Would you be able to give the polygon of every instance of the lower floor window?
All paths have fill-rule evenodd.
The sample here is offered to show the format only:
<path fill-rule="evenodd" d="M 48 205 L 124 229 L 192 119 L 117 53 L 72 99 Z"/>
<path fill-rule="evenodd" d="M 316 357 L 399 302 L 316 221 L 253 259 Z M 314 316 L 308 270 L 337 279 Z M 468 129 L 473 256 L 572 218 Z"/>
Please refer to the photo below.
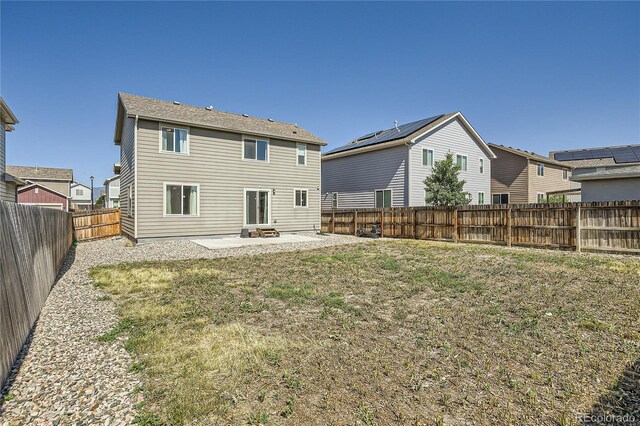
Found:
<path fill-rule="evenodd" d="M 509 194 L 493 194 L 492 204 L 509 204 Z"/>
<path fill-rule="evenodd" d="M 246 225 L 252 225 L 269 224 L 269 190 L 247 190 L 245 194 L 245 219 Z"/>
<path fill-rule="evenodd" d="M 541 203 L 545 202 L 545 194 L 543 193 L 537 193 L 537 203 Z"/>
<path fill-rule="evenodd" d="M 296 189 L 295 192 L 295 207 L 307 207 L 308 199 L 308 190 L 304 189 Z"/>
<path fill-rule="evenodd" d="M 478 195 L 478 204 L 483 205 L 481 204 L 485 204 L 485 193 L 483 192 L 479 192 Z"/>
<path fill-rule="evenodd" d="M 115 199 L 114 201 L 113 199 L 113 207 L 115 208 L 119 207 L 119 200 Z"/>
<path fill-rule="evenodd" d="M 168 215 L 198 215 L 198 185 L 187 185 L 165 184 L 165 213 Z"/>
<path fill-rule="evenodd" d="M 391 189 L 385 190 L 375 190 L 375 208 L 384 208 L 391 207 L 392 203 L 391 198 Z"/>

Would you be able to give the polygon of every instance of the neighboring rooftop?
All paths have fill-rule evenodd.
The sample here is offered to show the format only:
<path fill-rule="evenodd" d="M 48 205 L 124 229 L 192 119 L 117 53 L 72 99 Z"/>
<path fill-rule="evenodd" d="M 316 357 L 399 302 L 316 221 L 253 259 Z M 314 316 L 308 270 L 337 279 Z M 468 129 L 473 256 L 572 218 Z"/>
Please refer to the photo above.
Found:
<path fill-rule="evenodd" d="M 546 163 L 555 165 L 566 168 L 572 168 L 572 165 L 558 161 L 553 159 L 536 153 L 507 146 L 497 144 L 489 143 L 489 147 L 492 149 L 496 149 L 505 151 L 534 161 Z"/>
<path fill-rule="evenodd" d="M 634 165 L 632 166 L 627 166 L 595 171 L 572 176 L 570 180 L 576 181 L 595 180 L 610 179 L 629 178 L 640 177 L 640 165 Z"/>
<path fill-rule="evenodd" d="M 557 151 L 550 152 L 550 156 L 559 161 L 569 162 L 576 166 L 596 166 L 621 164 L 640 163 L 640 145 L 630 145 L 603 147 L 581 149 Z"/>
<path fill-rule="evenodd" d="M 56 168 L 21 166 L 16 166 L 6 165 L 6 173 L 24 180 L 35 179 L 58 180 L 73 181 L 73 173 L 72 169 Z"/>
<path fill-rule="evenodd" d="M 122 130 L 121 125 L 122 113 L 120 105 L 124 108 L 124 113 L 128 116 L 138 116 L 143 119 L 148 119 L 189 124 L 195 126 L 218 129 L 288 140 L 299 141 L 320 145 L 326 145 L 325 141 L 295 124 L 281 122 L 270 119 L 251 117 L 245 114 L 236 114 L 216 110 L 210 107 L 201 107 L 183 104 L 179 102 L 172 102 L 119 92 L 119 105 L 115 136 L 114 141 L 119 144 Z"/>

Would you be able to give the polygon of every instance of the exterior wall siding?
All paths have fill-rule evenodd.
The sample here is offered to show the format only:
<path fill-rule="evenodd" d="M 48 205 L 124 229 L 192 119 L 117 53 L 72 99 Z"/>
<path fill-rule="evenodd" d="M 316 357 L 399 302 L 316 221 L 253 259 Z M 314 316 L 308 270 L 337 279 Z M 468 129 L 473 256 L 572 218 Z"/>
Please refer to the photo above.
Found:
<path fill-rule="evenodd" d="M 44 207 L 57 208 L 49 205 L 54 204 L 61 204 L 63 210 L 67 211 L 68 207 L 67 198 L 53 192 L 48 191 L 44 188 L 40 187 L 31 187 L 31 188 L 19 191 L 18 194 L 18 203 L 23 204 L 42 204 Z"/>
<path fill-rule="evenodd" d="M 640 200 L 640 178 L 624 178 L 620 179 L 588 180 L 582 181 L 581 197 L 583 202 L 600 201 Z"/>
<path fill-rule="evenodd" d="M 501 194 L 508 193 L 510 203 L 528 203 L 528 183 L 529 175 L 528 160 L 521 156 L 494 147 L 492 149 L 497 158 L 493 160 L 492 164 L 491 179 L 491 194 Z"/>
<path fill-rule="evenodd" d="M 550 164 L 544 164 L 544 176 L 537 176 L 537 166 L 539 163 L 534 160 L 529 160 L 528 173 L 528 203 L 533 203 L 537 202 L 537 193 L 544 193 L 546 198 L 546 192 L 550 191 L 570 189 L 572 188 L 571 181 L 568 179 L 563 179 L 563 168 L 559 166 Z M 567 177 L 571 177 L 571 172 L 569 172 Z"/>
<path fill-rule="evenodd" d="M 375 208 L 375 191 L 381 189 L 392 189 L 392 206 L 397 207 L 406 206 L 405 193 L 405 170 L 408 148 L 403 145 L 339 158 L 322 160 L 322 208 L 331 208 L 332 192 L 338 192 L 338 208 Z"/>
<path fill-rule="evenodd" d="M 320 146 L 307 144 L 307 166 L 296 165 L 296 142 L 271 139 L 269 146 L 268 163 L 242 159 L 242 135 L 234 133 L 191 127 L 189 131 L 189 155 L 159 152 L 160 142 L 160 123 L 153 121 L 139 120 L 137 134 L 137 192 L 137 239 L 238 234 L 244 224 L 244 189 L 268 190 L 270 194 L 271 225 L 281 231 L 311 230 L 320 226 Z M 189 184 L 199 184 L 199 216 L 164 216 L 164 183 Z M 294 208 L 294 189 L 308 189 L 308 208 Z M 121 204 L 126 197 L 125 160 L 123 157 L 121 175 L 122 185 Z"/>
<path fill-rule="evenodd" d="M 121 165 L 121 184 L 123 189 L 120 193 L 121 219 L 121 228 L 122 232 L 131 238 L 135 238 L 135 212 L 133 208 L 129 211 L 128 207 L 129 202 L 128 197 L 129 191 L 133 189 L 135 194 L 135 160 L 135 121 L 133 118 L 125 117 L 123 125 L 123 132 L 121 142 L 121 157 L 120 161 Z"/>
<path fill-rule="evenodd" d="M 468 156 L 468 171 L 460 171 L 459 178 L 466 181 L 464 189 L 470 193 L 472 198 L 471 204 L 478 204 L 478 192 L 484 192 L 485 204 L 491 204 L 491 184 L 492 162 L 473 137 L 463 126 L 458 119 L 434 129 L 415 143 L 410 150 L 410 185 L 410 195 L 409 202 L 411 206 L 426 206 L 424 180 L 431 175 L 431 168 L 423 165 L 423 149 L 432 149 L 434 153 L 434 163 L 444 159 L 449 151 L 454 155 L 459 154 Z M 480 173 L 480 159 L 484 160 L 484 173 Z"/>
<path fill-rule="evenodd" d="M 15 202 L 15 185 L 11 183 L 4 181 L 3 176 L 5 172 L 6 161 L 6 157 L 5 122 L 0 118 L 0 200 L 5 201 Z"/>
<path fill-rule="evenodd" d="M 120 178 L 112 180 L 105 185 L 105 197 L 106 207 L 110 208 L 119 207 L 120 193 Z M 118 203 L 117 207 L 115 204 L 116 200 Z"/>

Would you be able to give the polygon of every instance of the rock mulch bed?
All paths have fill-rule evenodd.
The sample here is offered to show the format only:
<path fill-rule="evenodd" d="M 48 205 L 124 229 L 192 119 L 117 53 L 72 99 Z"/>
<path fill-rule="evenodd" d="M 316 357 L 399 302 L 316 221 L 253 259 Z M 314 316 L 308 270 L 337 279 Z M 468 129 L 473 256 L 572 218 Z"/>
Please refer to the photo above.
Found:
<path fill-rule="evenodd" d="M 2 393 L 3 399 L 0 403 L 0 424 L 4 426 L 23 424 L 93 424 L 118 425 L 131 424 L 135 418 L 137 406 L 142 400 L 140 375 L 131 371 L 132 360 L 119 340 L 109 343 L 101 342 L 96 338 L 110 331 L 118 324 L 116 307 L 102 292 L 91 284 L 88 272 L 95 265 L 148 260 L 164 260 L 194 258 L 215 258 L 311 249 L 340 244 L 364 242 L 356 237 L 340 235 L 318 236 L 316 241 L 210 250 L 189 241 L 168 241 L 145 245 L 133 246 L 123 239 L 106 240 L 83 243 L 70 252 L 60 277 L 48 298 L 35 328 Z"/>

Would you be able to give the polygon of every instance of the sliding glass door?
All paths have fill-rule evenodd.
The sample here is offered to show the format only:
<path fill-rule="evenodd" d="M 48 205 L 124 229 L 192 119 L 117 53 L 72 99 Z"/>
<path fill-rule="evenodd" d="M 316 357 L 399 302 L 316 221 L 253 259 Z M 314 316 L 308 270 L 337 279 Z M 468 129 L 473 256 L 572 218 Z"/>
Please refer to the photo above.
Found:
<path fill-rule="evenodd" d="M 269 224 L 269 190 L 245 190 L 245 225 L 258 225 Z"/>

